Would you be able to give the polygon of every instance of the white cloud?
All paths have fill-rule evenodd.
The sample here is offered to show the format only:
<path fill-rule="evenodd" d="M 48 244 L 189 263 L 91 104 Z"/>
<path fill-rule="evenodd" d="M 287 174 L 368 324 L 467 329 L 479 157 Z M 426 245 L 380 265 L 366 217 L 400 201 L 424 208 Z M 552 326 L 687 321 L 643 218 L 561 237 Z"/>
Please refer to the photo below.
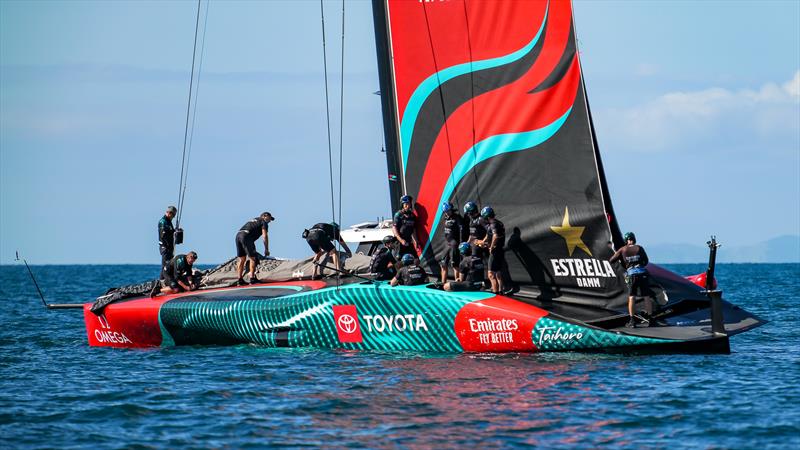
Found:
<path fill-rule="evenodd" d="M 668 93 L 644 104 L 624 109 L 610 109 L 599 111 L 596 118 L 601 139 L 610 144 L 604 148 L 635 151 L 679 150 L 683 147 L 703 147 L 716 146 L 720 149 L 748 146 L 776 146 L 795 149 L 800 148 L 800 69 L 785 83 L 766 83 L 758 89 L 731 90 L 717 87 L 696 91 Z"/>

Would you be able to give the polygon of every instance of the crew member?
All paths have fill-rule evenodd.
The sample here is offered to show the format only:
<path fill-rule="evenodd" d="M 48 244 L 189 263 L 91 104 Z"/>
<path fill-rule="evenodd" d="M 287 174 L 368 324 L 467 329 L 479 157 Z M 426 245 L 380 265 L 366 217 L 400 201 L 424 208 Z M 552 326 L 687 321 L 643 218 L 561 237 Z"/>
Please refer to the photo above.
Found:
<path fill-rule="evenodd" d="M 469 233 L 467 241 L 471 246 L 471 254 L 480 258 L 484 258 L 485 256 L 484 248 L 482 246 L 487 235 L 486 222 L 481 216 L 478 209 L 478 206 L 475 202 L 469 201 L 465 203 L 463 208 L 466 220 L 469 226 Z"/>
<path fill-rule="evenodd" d="M 648 297 L 651 291 L 648 286 L 649 282 L 649 273 L 646 267 L 649 262 L 647 255 L 644 248 L 636 244 L 636 238 L 633 232 L 627 232 L 624 236 L 626 245 L 617 250 L 608 262 L 613 262 L 620 260 L 626 270 L 626 277 L 629 282 L 629 293 L 628 304 L 629 320 L 626 326 L 636 328 L 636 323 L 634 317 L 634 307 L 635 297 Z"/>
<path fill-rule="evenodd" d="M 482 259 L 471 254 L 470 243 L 463 242 L 457 247 L 462 257 L 459 269 L 459 275 L 456 279 L 456 281 L 445 283 L 443 288 L 447 291 L 478 291 L 483 287 L 485 267 Z"/>
<path fill-rule="evenodd" d="M 506 268 L 506 264 L 504 247 L 506 239 L 504 224 L 496 218 L 494 210 L 490 206 L 486 206 L 481 211 L 481 217 L 486 221 L 487 229 L 487 235 L 482 244 L 487 247 L 489 255 L 488 264 L 488 275 L 492 290 L 496 294 L 509 294 L 513 291 L 506 288 L 503 273 Z"/>
<path fill-rule="evenodd" d="M 238 276 L 237 285 L 244 285 L 243 275 L 244 271 L 245 259 L 249 260 L 249 272 L 250 284 L 255 284 L 260 282 L 256 276 L 257 259 L 258 255 L 256 251 L 255 243 L 259 236 L 263 238 L 265 256 L 270 256 L 268 231 L 270 222 L 276 219 L 268 212 L 263 212 L 260 216 L 253 219 L 244 224 L 237 233 L 235 241 L 238 260 L 237 271 Z"/>
<path fill-rule="evenodd" d="M 391 286 L 403 285 L 408 286 L 424 284 L 428 282 L 427 275 L 422 267 L 418 264 L 414 255 L 410 254 L 404 254 L 401 259 L 402 265 L 397 274 L 390 282 Z"/>
<path fill-rule="evenodd" d="M 396 275 L 396 268 L 395 268 L 397 261 L 393 253 L 393 250 L 397 243 L 397 239 L 393 236 L 385 236 L 382 241 L 384 246 L 376 251 L 370 262 L 370 272 L 377 275 L 375 280 L 387 281 L 385 280 L 390 280 Z"/>
<path fill-rule="evenodd" d="M 337 270 L 341 272 L 343 271 L 339 255 L 332 241 L 335 240 L 339 242 L 349 258 L 352 254 L 345 241 L 341 238 L 339 225 L 335 222 L 330 223 L 318 223 L 312 226 L 310 230 L 306 230 L 303 235 L 315 255 L 313 259 L 314 267 L 312 275 L 312 280 L 317 278 L 321 273 L 320 268 L 317 264 L 324 254 L 332 256 L 334 264 Z"/>
<path fill-rule="evenodd" d="M 173 294 L 186 291 L 192 291 L 198 288 L 194 282 L 192 274 L 193 270 L 193 265 L 197 258 L 196 252 L 191 251 L 186 254 L 180 254 L 171 259 L 167 264 L 162 271 L 163 285 L 161 289 L 161 294 Z"/>
<path fill-rule="evenodd" d="M 399 247 L 398 251 L 400 255 L 411 254 L 417 257 L 417 250 L 418 244 L 415 227 L 416 223 L 416 215 L 413 210 L 413 201 L 412 197 L 408 195 L 404 195 L 401 199 L 401 210 L 394 215 L 393 222 L 393 233 L 399 243 Z"/>
<path fill-rule="evenodd" d="M 163 278 L 164 268 L 172 259 L 174 255 L 175 241 L 174 239 L 175 229 L 172 223 L 172 219 L 177 215 L 177 208 L 174 206 L 168 206 L 164 215 L 159 221 L 158 224 L 159 251 L 161 255 L 162 261 L 160 276 Z"/>
<path fill-rule="evenodd" d="M 466 230 L 464 219 L 453 206 L 450 202 L 444 202 L 441 206 L 443 227 L 445 242 L 445 255 L 440 259 L 441 275 L 441 283 L 447 283 L 448 268 L 452 266 L 454 274 L 454 279 L 459 279 L 459 265 L 461 261 L 461 255 L 459 251 L 459 243 L 463 241 Z"/>

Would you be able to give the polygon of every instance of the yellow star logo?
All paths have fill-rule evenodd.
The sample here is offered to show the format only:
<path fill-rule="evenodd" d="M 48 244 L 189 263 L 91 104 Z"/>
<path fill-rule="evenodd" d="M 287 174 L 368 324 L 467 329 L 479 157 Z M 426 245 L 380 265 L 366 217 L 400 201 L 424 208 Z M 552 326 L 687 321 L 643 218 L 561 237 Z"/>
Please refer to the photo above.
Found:
<path fill-rule="evenodd" d="M 591 252 L 584 242 L 582 241 L 581 237 L 585 227 L 571 226 L 569 222 L 569 214 L 568 207 L 565 207 L 565 212 L 561 226 L 552 226 L 550 227 L 552 231 L 558 234 L 565 239 L 569 255 L 571 257 L 576 247 L 586 252 L 590 256 L 592 256 Z"/>

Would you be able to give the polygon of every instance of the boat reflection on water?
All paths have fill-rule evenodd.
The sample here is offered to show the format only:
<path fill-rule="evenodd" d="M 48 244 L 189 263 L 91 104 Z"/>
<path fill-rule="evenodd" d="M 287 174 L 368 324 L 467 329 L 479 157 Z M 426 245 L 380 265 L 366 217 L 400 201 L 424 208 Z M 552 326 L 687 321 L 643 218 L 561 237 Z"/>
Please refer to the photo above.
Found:
<path fill-rule="evenodd" d="M 356 372 L 337 389 L 316 392 L 311 400 L 317 405 L 310 413 L 313 429 L 351 430 L 350 438 L 370 447 L 399 445 L 411 447 L 470 445 L 519 445 L 632 444 L 619 410 L 626 410 L 624 415 L 639 416 L 641 404 L 628 399 L 627 391 L 612 387 L 593 374 L 602 371 L 606 377 L 610 367 L 619 373 L 618 382 L 629 369 L 623 358 L 575 354 L 557 357 L 550 355 L 466 355 L 401 359 L 392 357 L 380 360 L 372 370 Z M 613 408 L 613 414 L 605 414 Z"/>

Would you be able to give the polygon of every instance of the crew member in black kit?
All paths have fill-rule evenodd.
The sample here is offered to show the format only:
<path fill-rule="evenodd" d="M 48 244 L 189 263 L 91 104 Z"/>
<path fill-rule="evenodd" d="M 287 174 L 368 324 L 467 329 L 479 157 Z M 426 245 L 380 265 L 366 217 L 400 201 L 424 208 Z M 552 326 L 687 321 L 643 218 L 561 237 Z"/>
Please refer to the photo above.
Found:
<path fill-rule="evenodd" d="M 312 262 L 314 266 L 312 274 L 312 280 L 317 278 L 321 272 L 318 263 L 323 255 L 327 254 L 331 256 L 337 270 L 341 272 L 344 270 L 338 253 L 332 241 L 337 240 L 345 251 L 348 257 L 352 256 L 352 252 L 340 235 L 340 226 L 335 222 L 329 223 L 318 223 L 312 226 L 311 229 L 304 231 L 303 235 L 312 251 L 315 253 Z"/>
<path fill-rule="evenodd" d="M 455 281 L 444 284 L 444 290 L 449 291 L 477 291 L 482 289 L 485 276 L 485 269 L 483 261 L 481 258 L 471 255 L 471 249 L 469 243 L 463 241 L 458 248 L 462 258 L 460 263 L 459 274 Z"/>
<path fill-rule="evenodd" d="M 506 236 L 504 224 L 497 218 L 492 207 L 486 206 L 481 211 L 481 216 L 486 222 L 487 234 L 481 245 L 487 248 L 489 254 L 488 263 L 488 275 L 492 290 L 496 294 L 510 294 L 514 291 L 505 285 L 504 273 L 507 269 L 504 245 L 505 247 Z"/>
<path fill-rule="evenodd" d="M 636 328 L 636 323 L 634 317 L 634 307 L 635 297 L 647 297 L 651 296 L 651 291 L 649 287 L 649 273 L 646 267 L 649 262 L 647 255 L 644 248 L 636 244 L 636 238 L 633 232 L 627 232 L 624 236 L 626 245 L 617 250 L 609 260 L 612 263 L 620 259 L 626 271 L 626 276 L 629 282 L 629 293 L 628 304 L 629 320 L 626 326 Z"/>
<path fill-rule="evenodd" d="M 427 276 L 423 268 L 418 264 L 414 255 L 410 254 L 406 254 L 401 257 L 402 266 L 398 271 L 397 275 L 391 280 L 390 285 L 393 287 L 399 285 L 411 286 L 424 284 L 428 282 Z"/>
<path fill-rule="evenodd" d="M 175 243 L 174 234 L 175 236 L 175 229 L 171 220 L 177 215 L 177 208 L 174 206 L 168 206 L 164 215 L 158 222 L 158 230 L 159 250 L 162 260 L 160 276 L 163 279 L 164 268 L 172 259 L 174 255 Z"/>
<path fill-rule="evenodd" d="M 162 271 L 163 285 L 161 289 L 161 294 L 172 294 L 187 291 L 192 291 L 198 288 L 193 279 L 193 264 L 197 259 L 197 255 L 193 250 L 185 255 L 181 254 L 176 256 L 169 261 Z"/>
<path fill-rule="evenodd" d="M 393 233 L 399 244 L 398 252 L 400 255 L 411 254 L 417 257 L 417 250 L 418 244 L 416 236 L 416 215 L 413 210 L 413 201 L 412 197 L 408 195 L 404 195 L 401 199 L 401 210 L 394 215 L 393 222 Z"/>
<path fill-rule="evenodd" d="M 469 228 L 469 232 L 467 241 L 471 246 L 471 251 L 472 255 L 481 258 L 485 257 L 484 249 L 481 245 L 486 237 L 487 233 L 485 219 L 480 215 L 477 204 L 471 201 L 465 203 L 463 210 L 464 210 L 465 218 Z"/>
<path fill-rule="evenodd" d="M 396 269 L 397 261 L 393 253 L 393 250 L 397 243 L 395 236 L 385 236 L 382 240 L 384 246 L 377 250 L 372 257 L 370 264 L 370 273 L 376 274 L 376 280 L 384 281 L 392 279 L 396 274 Z"/>
<path fill-rule="evenodd" d="M 461 256 L 459 249 L 459 243 L 465 240 L 467 234 L 464 219 L 453 206 L 450 202 L 444 202 L 441 206 L 442 215 L 443 231 L 445 242 L 445 251 L 444 256 L 440 259 L 441 275 L 441 283 L 447 283 L 448 268 L 452 266 L 454 274 L 454 279 L 459 279 Z"/>
<path fill-rule="evenodd" d="M 264 247 L 264 256 L 270 256 L 268 231 L 269 229 L 269 223 L 276 219 L 268 212 L 264 212 L 258 217 L 252 219 L 243 225 L 237 233 L 235 239 L 237 256 L 239 259 L 237 267 L 238 278 L 237 285 L 244 285 L 243 275 L 244 271 L 245 259 L 249 260 L 249 280 L 250 284 L 255 284 L 260 282 L 256 276 L 257 259 L 258 255 L 256 251 L 255 242 L 259 237 L 263 237 Z"/>

